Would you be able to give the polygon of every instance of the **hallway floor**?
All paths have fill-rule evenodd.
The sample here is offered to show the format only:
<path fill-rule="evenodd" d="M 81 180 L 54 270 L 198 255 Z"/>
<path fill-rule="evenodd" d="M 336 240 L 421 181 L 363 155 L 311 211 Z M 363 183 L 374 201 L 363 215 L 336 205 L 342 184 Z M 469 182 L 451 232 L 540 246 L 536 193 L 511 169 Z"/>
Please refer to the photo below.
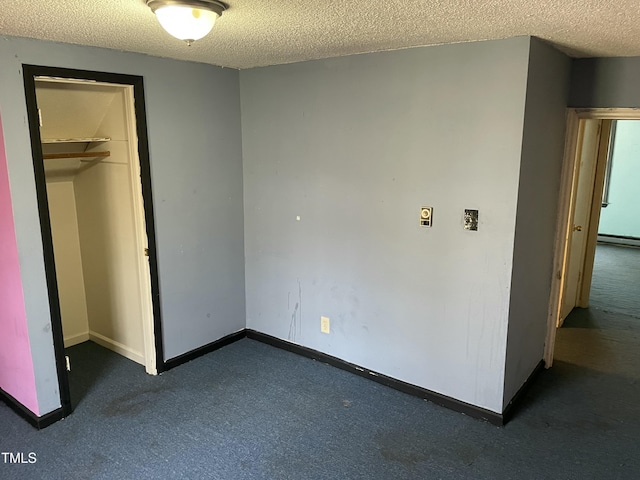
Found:
<path fill-rule="evenodd" d="M 603 244 L 598 244 L 596 251 L 590 301 L 591 308 L 614 312 L 640 318 L 640 248 Z"/>

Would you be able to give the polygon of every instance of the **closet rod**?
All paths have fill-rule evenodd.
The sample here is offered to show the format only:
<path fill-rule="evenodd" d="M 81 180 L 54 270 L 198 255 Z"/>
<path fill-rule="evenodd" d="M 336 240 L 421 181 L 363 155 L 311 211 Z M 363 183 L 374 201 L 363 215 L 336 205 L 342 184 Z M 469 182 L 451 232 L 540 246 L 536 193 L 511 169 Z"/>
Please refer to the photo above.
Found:
<path fill-rule="evenodd" d="M 86 158 L 109 157 L 111 152 L 107 151 L 99 151 L 97 152 L 86 152 L 64 153 L 53 153 L 43 154 L 43 159 L 47 160 L 50 159 L 59 159 L 82 158 Z"/>

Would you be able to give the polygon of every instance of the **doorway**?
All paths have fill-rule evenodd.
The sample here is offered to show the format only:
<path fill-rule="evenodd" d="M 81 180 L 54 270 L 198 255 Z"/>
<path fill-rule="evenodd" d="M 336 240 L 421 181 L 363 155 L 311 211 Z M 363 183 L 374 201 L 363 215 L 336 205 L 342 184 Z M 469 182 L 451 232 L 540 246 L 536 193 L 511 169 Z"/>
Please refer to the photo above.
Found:
<path fill-rule="evenodd" d="M 24 76 L 39 210 L 57 368 L 63 409 L 67 416 L 72 410 L 67 369 L 74 364 L 65 354 L 65 348 L 90 340 L 141 364 L 150 375 L 162 371 L 163 359 L 156 253 L 143 87 L 141 77 L 24 65 Z"/>
<path fill-rule="evenodd" d="M 589 304 L 589 296 L 596 246 L 597 230 L 601 208 L 604 177 L 611 140 L 612 120 L 594 119 L 580 119 L 578 125 L 578 133 L 571 193 L 566 260 L 563 276 L 563 289 L 558 328 L 575 307 L 587 308 Z"/>
<path fill-rule="evenodd" d="M 640 300 L 638 293 L 640 286 L 640 231 L 640 218 L 637 214 L 637 207 L 640 201 L 640 192 L 637 187 L 640 176 L 640 120 L 615 120 L 612 125 L 611 144 L 608 157 L 602 206 L 598 230 L 598 244 L 595 257 L 594 273 L 589 300 L 591 307 L 635 318 L 640 317 Z"/>
<path fill-rule="evenodd" d="M 588 307 L 598 235 L 598 228 L 607 178 L 607 166 L 610 155 L 611 133 L 616 120 L 640 120 L 640 109 L 576 109 L 568 111 L 567 130 L 558 219 L 557 235 L 555 245 L 554 270 L 544 357 L 547 368 L 552 365 L 557 330 L 574 307 Z"/>

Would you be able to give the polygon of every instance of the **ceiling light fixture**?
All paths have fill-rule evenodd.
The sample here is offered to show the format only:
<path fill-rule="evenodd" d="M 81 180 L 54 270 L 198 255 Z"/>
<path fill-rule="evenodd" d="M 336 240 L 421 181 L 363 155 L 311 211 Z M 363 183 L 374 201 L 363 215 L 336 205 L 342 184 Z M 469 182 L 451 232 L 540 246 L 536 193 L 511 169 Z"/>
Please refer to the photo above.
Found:
<path fill-rule="evenodd" d="M 160 24 L 168 33 L 177 38 L 184 41 L 190 46 L 193 42 L 202 38 L 208 34 L 212 29 L 217 18 L 221 16 L 222 12 L 228 8 L 225 4 L 216 0 L 146 0 L 146 3 L 155 14 Z"/>

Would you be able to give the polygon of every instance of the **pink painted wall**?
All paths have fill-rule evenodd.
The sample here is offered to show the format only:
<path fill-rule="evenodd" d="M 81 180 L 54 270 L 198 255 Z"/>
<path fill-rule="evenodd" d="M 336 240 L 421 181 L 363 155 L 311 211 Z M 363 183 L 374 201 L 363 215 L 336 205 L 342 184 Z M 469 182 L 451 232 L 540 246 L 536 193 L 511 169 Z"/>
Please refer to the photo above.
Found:
<path fill-rule="evenodd" d="M 13 397 L 37 415 L 39 415 L 34 370 L 28 334 L 26 315 L 13 217 L 7 165 L 1 118 L 0 119 L 0 388 Z"/>

